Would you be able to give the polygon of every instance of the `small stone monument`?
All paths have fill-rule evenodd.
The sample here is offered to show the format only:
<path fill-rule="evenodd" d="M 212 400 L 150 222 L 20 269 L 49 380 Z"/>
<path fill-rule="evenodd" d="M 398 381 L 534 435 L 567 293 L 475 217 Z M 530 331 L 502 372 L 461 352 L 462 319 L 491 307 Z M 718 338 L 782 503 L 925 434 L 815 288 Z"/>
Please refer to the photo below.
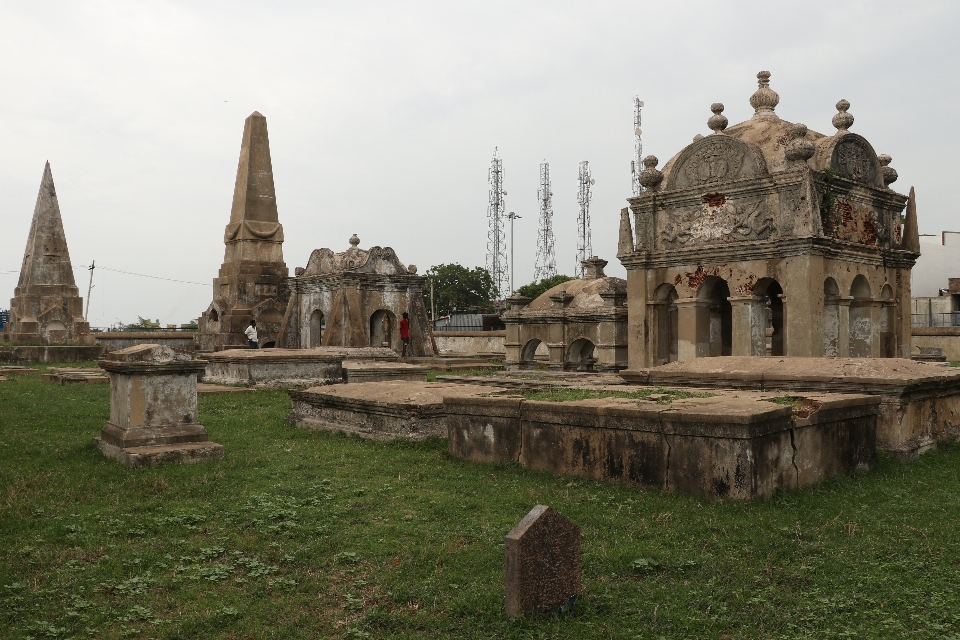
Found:
<path fill-rule="evenodd" d="M 94 443 L 104 454 L 130 467 L 143 466 L 172 462 L 199 462 L 223 457 L 223 446 L 209 441 L 207 431 L 197 420 L 197 374 L 204 371 L 207 363 L 159 344 L 141 344 L 110 353 L 97 364 L 109 374 L 111 393 L 110 419 Z"/>
<path fill-rule="evenodd" d="M 578 526 L 548 506 L 538 504 L 505 537 L 505 608 L 507 616 L 519 614 L 533 615 L 558 611 L 571 603 L 581 590 L 581 549 L 580 530 Z"/>

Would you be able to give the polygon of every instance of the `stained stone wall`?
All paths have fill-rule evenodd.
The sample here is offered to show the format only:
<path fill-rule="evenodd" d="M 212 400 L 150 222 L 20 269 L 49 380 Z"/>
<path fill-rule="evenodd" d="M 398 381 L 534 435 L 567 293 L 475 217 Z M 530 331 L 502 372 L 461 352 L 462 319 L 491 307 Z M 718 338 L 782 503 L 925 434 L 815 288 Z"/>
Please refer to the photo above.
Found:
<path fill-rule="evenodd" d="M 648 155 L 640 180 L 645 189 L 622 214 L 618 257 L 628 271 L 630 370 L 635 370 L 678 360 L 723 355 L 910 357 L 910 271 L 919 253 L 915 200 L 889 189 L 897 176 L 888 156 L 877 154 L 867 139 L 848 130 L 854 122 L 847 101 L 840 100 L 833 121 L 837 133 L 827 136 L 781 119 L 774 111 L 780 98 L 769 86 L 769 72 L 759 73 L 759 90 L 749 99 L 756 112 L 750 120 L 729 128 L 721 104 L 714 104 L 708 125 L 715 133 L 698 137 L 658 171 L 658 159 Z M 909 201 L 905 225 L 901 227 L 901 213 Z"/>

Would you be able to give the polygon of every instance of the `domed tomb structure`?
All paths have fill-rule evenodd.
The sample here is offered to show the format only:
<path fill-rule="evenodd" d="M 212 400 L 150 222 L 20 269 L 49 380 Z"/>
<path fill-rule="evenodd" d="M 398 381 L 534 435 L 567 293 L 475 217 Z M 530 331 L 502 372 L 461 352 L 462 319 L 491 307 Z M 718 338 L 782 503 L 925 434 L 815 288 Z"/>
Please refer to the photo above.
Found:
<path fill-rule="evenodd" d="M 644 189 L 622 212 L 618 257 L 627 270 L 629 319 L 629 369 L 636 370 L 677 360 L 726 355 L 885 357 L 910 358 L 910 271 L 919 253 L 915 200 L 889 189 L 898 176 L 887 155 L 878 155 L 867 139 L 850 131 L 854 120 L 846 100 L 837 102 L 833 135 L 824 135 L 780 118 L 775 111 L 780 96 L 769 87 L 770 72 L 759 72 L 759 89 L 750 97 L 753 118 L 728 128 L 723 104 L 713 104 L 708 122 L 712 135 L 698 136 L 659 170 L 657 157 L 647 156 L 639 180 Z M 901 213 L 907 204 L 906 220 L 901 227 Z"/>
<path fill-rule="evenodd" d="M 556 370 L 581 370 L 616 371 L 627 367 L 627 313 L 626 300 L 627 282 L 623 279 L 605 276 L 603 270 L 608 262 L 595 256 L 582 262 L 586 270 L 582 279 L 567 281 L 548 290 L 531 302 L 529 298 L 517 295 L 506 299 L 511 308 L 502 315 L 506 328 L 506 356 L 505 363 L 508 368 L 533 368 L 538 349 L 544 344 L 549 353 L 549 368 Z"/>
<path fill-rule="evenodd" d="M 387 347 L 402 352 L 399 323 L 405 311 L 409 314 L 410 340 L 406 355 L 416 357 L 435 356 L 437 352 L 423 300 L 422 289 L 426 277 L 417 275 L 416 265 L 404 266 L 392 248 L 374 246 L 367 250 L 359 249 L 359 238 L 354 234 L 349 240 L 350 248 L 340 254 L 326 248 L 313 251 L 305 268 L 296 268 L 296 277 L 286 280 L 289 297 L 277 342 L 277 347 L 294 348 L 311 348 L 321 346 L 367 347 Z"/>

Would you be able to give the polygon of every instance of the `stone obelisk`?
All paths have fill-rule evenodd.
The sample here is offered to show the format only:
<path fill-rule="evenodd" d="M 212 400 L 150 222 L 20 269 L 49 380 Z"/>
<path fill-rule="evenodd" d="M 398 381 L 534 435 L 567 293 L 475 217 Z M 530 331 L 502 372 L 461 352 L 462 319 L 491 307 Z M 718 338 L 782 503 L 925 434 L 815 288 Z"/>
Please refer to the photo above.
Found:
<path fill-rule="evenodd" d="M 281 284 L 289 274 L 282 255 L 283 231 L 278 217 L 266 118 L 258 112 L 253 112 L 245 122 L 230 219 L 224 233 L 225 255 L 218 277 L 214 279 L 213 301 L 201 318 L 197 337 L 200 349 L 209 350 L 245 346 L 247 341 L 243 333 L 251 320 L 256 320 L 261 346 L 271 346 L 279 330 L 284 308 L 277 298 Z"/>
<path fill-rule="evenodd" d="M 10 322 L 5 326 L 3 340 L 9 342 L 47 344 L 94 344 L 88 325 L 83 316 L 83 302 L 75 282 L 50 164 L 46 162 L 36 203 L 19 279 L 10 308 Z"/>

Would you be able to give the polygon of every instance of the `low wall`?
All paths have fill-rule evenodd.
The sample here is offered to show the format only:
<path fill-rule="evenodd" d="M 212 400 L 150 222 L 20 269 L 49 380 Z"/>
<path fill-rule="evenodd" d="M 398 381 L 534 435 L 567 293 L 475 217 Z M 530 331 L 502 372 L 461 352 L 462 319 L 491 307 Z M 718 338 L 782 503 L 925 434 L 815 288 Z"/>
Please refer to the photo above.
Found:
<path fill-rule="evenodd" d="M 184 351 L 191 351 L 195 350 L 194 332 L 158 331 L 160 332 L 101 332 L 92 334 L 100 345 L 106 347 L 108 352 L 115 351 L 133 346 L 144 344 L 160 344 Z"/>
<path fill-rule="evenodd" d="M 960 361 L 960 327 L 912 327 L 913 336 L 912 341 L 913 352 L 917 351 L 919 347 L 936 347 L 941 348 L 942 354 L 949 361 Z"/>
<path fill-rule="evenodd" d="M 61 345 L 39 346 L 28 346 L 0 347 L 0 363 L 54 362 L 74 362 L 96 360 L 106 352 L 103 346 L 65 346 Z"/>
<path fill-rule="evenodd" d="M 433 335 L 439 353 L 445 355 L 461 355 L 470 356 L 494 354 L 505 354 L 505 347 L 506 331 L 434 331 Z"/>

